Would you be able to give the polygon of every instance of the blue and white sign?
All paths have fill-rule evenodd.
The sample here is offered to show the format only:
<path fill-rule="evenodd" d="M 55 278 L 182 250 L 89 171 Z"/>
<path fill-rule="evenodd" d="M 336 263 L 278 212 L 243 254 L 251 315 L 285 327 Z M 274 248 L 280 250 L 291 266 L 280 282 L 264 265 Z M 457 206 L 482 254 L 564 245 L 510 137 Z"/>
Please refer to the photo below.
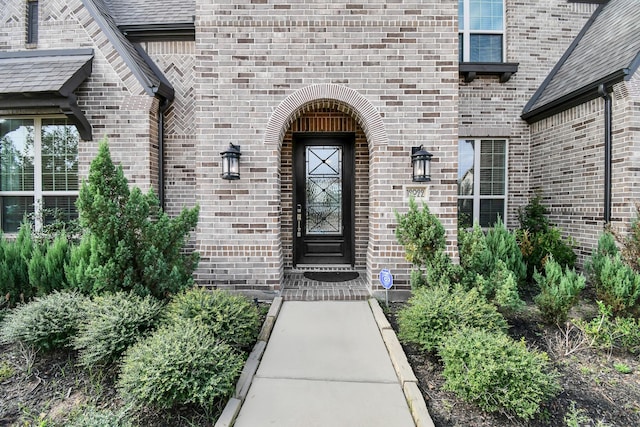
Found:
<path fill-rule="evenodd" d="M 389 270 L 388 269 L 384 269 L 380 271 L 379 275 L 379 279 L 384 289 L 388 290 L 389 289 L 393 286 L 393 277 Z"/>

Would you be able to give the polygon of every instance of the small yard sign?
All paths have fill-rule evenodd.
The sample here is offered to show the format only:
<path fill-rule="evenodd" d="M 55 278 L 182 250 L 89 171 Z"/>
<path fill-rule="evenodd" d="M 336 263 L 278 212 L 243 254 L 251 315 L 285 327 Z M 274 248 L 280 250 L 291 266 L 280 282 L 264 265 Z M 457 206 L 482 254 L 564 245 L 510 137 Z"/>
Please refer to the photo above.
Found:
<path fill-rule="evenodd" d="M 393 277 L 389 270 L 387 269 L 382 269 L 379 274 L 379 279 L 382 285 L 385 290 L 385 298 L 386 304 L 388 307 L 388 291 L 393 285 Z"/>

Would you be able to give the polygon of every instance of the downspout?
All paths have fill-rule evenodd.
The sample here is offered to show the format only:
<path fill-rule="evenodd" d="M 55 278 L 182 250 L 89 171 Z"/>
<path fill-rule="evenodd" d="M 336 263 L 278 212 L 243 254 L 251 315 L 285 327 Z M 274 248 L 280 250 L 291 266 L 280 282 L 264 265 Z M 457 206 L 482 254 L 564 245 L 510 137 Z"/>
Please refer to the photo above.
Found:
<path fill-rule="evenodd" d="M 605 225 L 609 224 L 611 220 L 611 173 L 612 151 L 612 98 L 604 84 L 601 84 L 598 89 L 599 95 L 603 97 L 605 103 L 604 116 L 604 149 L 605 147 L 604 166 L 604 219 Z"/>
<path fill-rule="evenodd" d="M 170 104 L 169 100 L 165 98 L 161 98 L 161 99 L 158 111 L 158 197 L 161 209 L 164 211 L 165 207 L 164 180 L 164 141 L 165 137 L 164 128 L 164 115 Z"/>

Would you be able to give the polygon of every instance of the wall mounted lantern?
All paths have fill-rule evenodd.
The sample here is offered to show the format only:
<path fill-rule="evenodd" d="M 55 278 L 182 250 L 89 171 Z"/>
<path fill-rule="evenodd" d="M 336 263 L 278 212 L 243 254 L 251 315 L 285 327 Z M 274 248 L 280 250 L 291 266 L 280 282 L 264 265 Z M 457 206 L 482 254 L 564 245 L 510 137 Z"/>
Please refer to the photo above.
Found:
<path fill-rule="evenodd" d="M 240 179 L 239 167 L 239 163 L 241 154 L 239 145 L 235 145 L 231 143 L 229 147 L 225 152 L 221 152 L 222 160 L 222 178 L 226 180 L 235 180 Z"/>
<path fill-rule="evenodd" d="M 430 165 L 431 159 L 433 155 L 425 150 L 422 145 L 418 147 L 412 147 L 412 151 L 411 160 L 412 164 L 413 174 L 412 178 L 413 182 L 428 182 L 431 180 L 430 173 Z"/>

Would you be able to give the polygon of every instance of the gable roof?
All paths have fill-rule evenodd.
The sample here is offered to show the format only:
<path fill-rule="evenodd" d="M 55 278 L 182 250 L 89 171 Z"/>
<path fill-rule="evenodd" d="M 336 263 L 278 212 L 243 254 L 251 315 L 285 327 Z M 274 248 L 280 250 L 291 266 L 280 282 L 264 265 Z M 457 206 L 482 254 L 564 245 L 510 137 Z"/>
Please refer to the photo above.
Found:
<path fill-rule="evenodd" d="M 115 20 L 106 4 L 104 0 L 81 0 L 87 9 L 128 67 L 143 87 L 146 93 L 151 96 L 159 95 L 167 99 L 172 100 L 174 96 L 174 89 L 160 70 L 155 65 L 141 47 L 135 45 L 127 39 L 123 33 L 117 27 Z"/>
<path fill-rule="evenodd" d="M 611 0 L 598 7 L 574 41 L 535 93 L 524 109 L 521 117 L 531 123 L 590 100 L 598 97 L 598 89 L 600 85 L 608 87 L 623 80 L 628 80 L 636 71 L 640 62 L 640 2 L 636 0 Z"/>

